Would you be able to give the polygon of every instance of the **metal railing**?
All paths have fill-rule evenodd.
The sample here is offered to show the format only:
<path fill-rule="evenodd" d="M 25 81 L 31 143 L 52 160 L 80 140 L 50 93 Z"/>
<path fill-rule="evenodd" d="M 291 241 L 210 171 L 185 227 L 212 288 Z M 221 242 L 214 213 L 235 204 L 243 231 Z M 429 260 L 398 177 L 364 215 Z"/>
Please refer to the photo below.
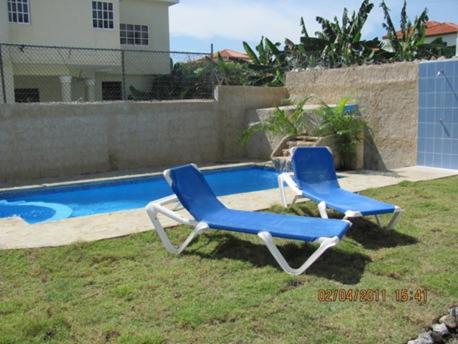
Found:
<path fill-rule="evenodd" d="M 0 43 L 0 103 L 31 102 L 72 102 L 76 101 L 87 102 L 100 101 L 133 100 L 209 99 L 213 97 L 214 75 L 212 59 L 213 51 L 207 53 L 201 52 L 164 51 L 133 49 L 112 49 L 27 45 Z"/>

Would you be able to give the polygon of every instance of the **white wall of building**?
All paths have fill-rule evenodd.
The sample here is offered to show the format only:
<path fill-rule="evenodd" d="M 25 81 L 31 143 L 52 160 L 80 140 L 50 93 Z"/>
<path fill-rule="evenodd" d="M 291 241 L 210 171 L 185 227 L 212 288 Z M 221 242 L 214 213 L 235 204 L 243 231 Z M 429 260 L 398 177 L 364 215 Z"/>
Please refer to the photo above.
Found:
<path fill-rule="evenodd" d="M 449 34 L 426 37 L 426 42 L 429 43 L 440 37 L 448 46 L 453 46 L 457 45 L 457 43 L 458 33 L 451 33 Z"/>
<path fill-rule="evenodd" d="M 455 55 L 458 56 L 458 31 L 457 33 L 453 33 L 442 35 L 441 35 L 426 37 L 426 42 L 429 43 L 440 37 L 446 44 L 447 42 L 447 46 L 456 46 Z"/>
<path fill-rule="evenodd" d="M 62 93 L 61 84 L 59 78 L 54 76 L 15 76 L 14 80 L 15 88 L 18 89 L 24 88 L 25 89 L 38 89 L 40 98 L 40 102 L 54 102 L 62 98 Z M 85 79 L 72 78 L 71 84 L 72 96 L 72 101 L 84 101 L 86 98 L 86 94 Z"/>
<path fill-rule="evenodd" d="M 95 48 L 120 48 L 119 23 L 149 25 L 149 45 L 140 48 L 169 51 L 169 19 L 168 7 L 178 2 L 171 0 L 104 0 L 113 4 L 114 16 L 114 29 L 104 29 L 94 28 L 92 24 L 92 0 L 30 0 L 30 24 L 9 23 L 8 18 L 7 0 L 0 0 L 0 42 L 7 42 L 11 43 L 76 47 Z M 137 47 L 129 45 L 129 49 Z"/>
<path fill-rule="evenodd" d="M 8 15 L 7 0 L 0 0 L 0 42 L 9 42 L 9 25 L 7 15 Z"/>
<path fill-rule="evenodd" d="M 137 45 L 123 44 L 122 47 L 131 50 L 146 50 L 167 51 L 170 49 L 169 28 L 169 3 L 144 0 L 120 0 L 120 23 L 138 25 L 147 25 L 149 29 L 148 32 L 148 45 Z M 154 74 L 165 74 L 170 72 L 170 62 L 168 54 L 137 54 L 130 52 L 125 55 L 126 69 L 126 73 L 131 75 Z"/>
<path fill-rule="evenodd" d="M 119 0 L 112 0 L 114 11 L 114 29 L 103 29 L 93 28 L 92 21 L 92 0 L 30 0 L 30 7 L 31 12 L 30 19 L 30 24 L 25 24 L 9 23 L 9 39 L 10 43 L 77 47 L 100 48 L 119 48 Z M 0 21 L 4 21 L 8 22 L 8 11 L 4 13 L 0 13 L 1 17 Z M 0 0 L 6 4 L 8 0 Z"/>
<path fill-rule="evenodd" d="M 90 48 L 121 49 L 119 24 L 149 25 L 148 45 L 137 46 L 133 45 L 122 45 L 123 49 L 132 49 L 169 51 L 169 6 L 179 2 L 175 0 L 104 0 L 113 4 L 114 18 L 114 29 L 94 29 L 92 21 L 92 0 L 30 0 L 30 24 L 9 23 L 8 18 L 7 0 L 0 0 L 0 42 L 18 44 Z M 60 101 L 63 91 L 60 76 L 71 77 L 71 100 L 88 100 L 87 81 L 96 78 L 95 91 L 96 99 L 101 99 L 101 81 L 119 81 L 121 72 L 121 53 L 116 51 L 92 51 L 88 50 L 5 47 L 3 55 L 8 102 L 14 102 L 14 88 L 40 88 L 40 101 Z M 134 86 L 147 92 L 151 81 L 151 74 L 164 74 L 170 71 L 169 54 L 130 53 L 125 54 L 125 71 Z M 0 102 L 3 102 L 3 91 L 0 84 Z"/>
<path fill-rule="evenodd" d="M 120 22 L 125 24 L 148 25 L 149 27 L 149 45 L 147 46 L 124 45 L 125 48 L 130 49 L 140 49 L 169 51 L 169 4 L 162 2 L 139 0 L 120 0 Z"/>

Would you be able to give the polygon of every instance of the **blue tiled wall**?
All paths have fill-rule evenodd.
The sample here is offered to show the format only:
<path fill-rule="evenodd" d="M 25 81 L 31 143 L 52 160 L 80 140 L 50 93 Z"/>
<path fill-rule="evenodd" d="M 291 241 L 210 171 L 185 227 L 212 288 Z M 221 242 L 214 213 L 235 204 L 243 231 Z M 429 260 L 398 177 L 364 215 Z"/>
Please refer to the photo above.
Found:
<path fill-rule="evenodd" d="M 418 143 L 417 164 L 420 165 L 454 169 L 458 169 L 458 60 L 454 60 L 433 62 L 425 62 L 420 64 L 419 73 L 419 114 Z"/>

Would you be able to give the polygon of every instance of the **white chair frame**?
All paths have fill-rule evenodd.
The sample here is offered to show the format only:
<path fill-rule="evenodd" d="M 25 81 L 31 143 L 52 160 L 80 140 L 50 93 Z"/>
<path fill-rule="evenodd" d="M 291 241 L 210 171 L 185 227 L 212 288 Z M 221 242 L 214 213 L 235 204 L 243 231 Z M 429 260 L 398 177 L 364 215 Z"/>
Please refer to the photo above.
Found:
<path fill-rule="evenodd" d="M 147 213 L 162 243 L 168 252 L 178 255 L 199 235 L 210 229 L 209 225 L 204 222 L 199 222 L 193 219 L 188 219 L 165 206 L 169 204 L 179 202 L 178 198 L 174 194 L 173 195 L 151 202 L 146 206 Z M 274 242 L 271 234 L 267 231 L 260 230 L 258 236 L 264 243 L 276 261 L 285 272 L 292 275 L 299 275 L 303 273 L 328 249 L 338 244 L 340 240 L 337 236 L 331 237 L 320 237 L 313 242 L 321 244 L 311 256 L 298 268 L 292 268 L 288 263 Z M 172 243 L 158 218 L 159 213 L 179 223 L 193 227 L 193 230 L 181 245 L 177 246 Z M 163 175 L 170 186 L 172 182 L 170 176 L 170 170 L 166 170 Z M 345 221 L 349 223 L 350 227 L 352 223 L 345 219 Z"/>
<path fill-rule="evenodd" d="M 302 192 L 293 178 L 294 174 L 293 172 L 283 172 L 278 177 L 278 183 L 280 194 L 281 202 L 284 207 L 288 207 L 288 201 L 287 201 L 285 184 L 293 191 L 294 195 L 291 205 L 293 205 L 297 200 L 302 198 L 307 199 Z M 374 215 L 378 226 L 382 228 L 389 229 L 393 229 L 399 220 L 400 216 L 403 211 L 400 207 L 396 206 L 391 218 L 388 222 L 386 226 L 383 225 L 381 219 L 379 215 Z M 328 218 L 327 210 L 327 206 L 325 201 L 318 202 L 318 208 L 321 218 L 326 219 Z M 363 217 L 360 211 L 347 210 L 344 214 L 343 220 L 346 220 L 357 217 Z"/>

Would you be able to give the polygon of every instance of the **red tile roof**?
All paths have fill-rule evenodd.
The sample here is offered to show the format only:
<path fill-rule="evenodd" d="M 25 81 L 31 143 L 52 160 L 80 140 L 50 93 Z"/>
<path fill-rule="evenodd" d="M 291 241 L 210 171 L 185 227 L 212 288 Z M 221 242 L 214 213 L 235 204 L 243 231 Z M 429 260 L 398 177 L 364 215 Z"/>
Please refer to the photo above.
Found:
<path fill-rule="evenodd" d="M 458 25 L 453 23 L 432 21 L 428 21 L 426 24 L 426 36 L 432 36 L 441 35 L 458 32 Z"/>
<path fill-rule="evenodd" d="M 443 22 L 431 21 L 427 21 L 426 24 L 426 31 L 425 35 L 428 37 L 433 36 L 443 35 L 458 32 L 458 25 L 453 23 Z M 402 37 L 402 32 L 399 31 L 395 34 L 398 38 Z M 388 36 L 384 36 L 385 39 Z"/>
<path fill-rule="evenodd" d="M 236 51 L 229 49 L 225 49 L 215 53 L 214 56 L 217 57 L 219 53 L 220 55 L 223 59 L 232 59 L 249 60 L 249 58 L 247 54 Z"/>

